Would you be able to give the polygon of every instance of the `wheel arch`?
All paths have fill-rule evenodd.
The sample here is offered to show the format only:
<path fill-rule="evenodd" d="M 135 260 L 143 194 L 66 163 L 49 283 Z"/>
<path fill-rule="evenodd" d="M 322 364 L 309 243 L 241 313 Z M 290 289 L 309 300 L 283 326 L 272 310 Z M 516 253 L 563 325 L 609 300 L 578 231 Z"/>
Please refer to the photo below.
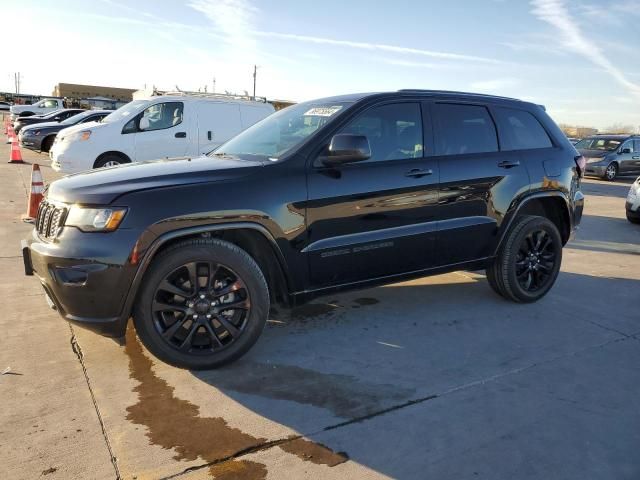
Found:
<path fill-rule="evenodd" d="M 47 145 L 47 142 L 52 142 L 49 144 L 49 148 L 47 151 L 50 149 L 53 144 L 53 140 L 54 141 L 57 134 L 57 132 L 48 135 L 44 137 L 41 143 L 41 151 L 44 151 L 43 147 Z"/>
<path fill-rule="evenodd" d="M 552 221 L 556 226 L 561 235 L 563 246 L 567 243 L 570 237 L 572 228 L 572 224 L 569 201 L 565 194 L 559 191 L 546 191 L 531 194 L 522 199 L 512 211 L 507 220 L 502 224 L 494 254 L 497 254 L 506 237 L 514 220 L 521 215 L 533 215 L 542 216 Z"/>
<path fill-rule="evenodd" d="M 131 160 L 129 156 L 122 152 L 118 151 L 106 151 L 99 155 L 95 160 L 93 164 L 93 168 L 96 168 L 96 164 L 103 158 L 108 155 L 114 155 L 119 157 L 126 161 L 124 162 L 127 163 L 131 163 Z"/>
<path fill-rule="evenodd" d="M 144 277 L 153 260 L 161 252 L 175 244 L 190 238 L 218 238 L 234 244 L 246 251 L 258 264 L 266 278 L 271 298 L 273 302 L 290 305 L 290 279 L 287 273 L 285 259 L 276 241 L 269 231 L 261 225 L 249 222 L 234 223 L 196 227 L 171 231 L 163 234 L 153 242 L 141 260 L 126 298 L 121 315 L 122 334 L 123 334 Z"/>

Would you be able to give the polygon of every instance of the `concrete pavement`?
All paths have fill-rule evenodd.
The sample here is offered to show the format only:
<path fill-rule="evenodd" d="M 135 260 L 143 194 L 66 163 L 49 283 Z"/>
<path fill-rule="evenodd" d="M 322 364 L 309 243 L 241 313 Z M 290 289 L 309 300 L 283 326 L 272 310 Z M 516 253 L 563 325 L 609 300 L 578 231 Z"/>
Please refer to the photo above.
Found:
<path fill-rule="evenodd" d="M 30 166 L 7 165 L 0 160 L 0 264 L 4 272 L 0 290 L 8 306 L 0 319 L 6 339 L 0 352 L 0 370 L 7 366 L 21 375 L 0 375 L 0 452 L 0 478 L 181 478 L 408 478 L 639 478 L 640 412 L 640 354 L 638 302 L 640 295 L 640 228 L 624 220 L 624 200 L 631 178 L 612 183 L 587 180 L 584 186 L 587 197 L 586 215 L 577 239 L 565 249 L 562 273 L 551 293 L 535 305 L 516 305 L 500 299 L 489 289 L 483 274 L 460 272 L 325 298 L 290 312 L 276 312 L 255 348 L 237 363 L 217 371 L 191 372 L 168 367 L 148 354 L 130 330 L 124 345 L 68 325 L 47 307 L 36 280 L 23 275 L 18 241 L 31 229 L 18 218 L 24 211 Z M 8 149 L 1 145 L 0 159 L 8 158 Z M 45 182 L 55 177 L 44 167 Z"/>

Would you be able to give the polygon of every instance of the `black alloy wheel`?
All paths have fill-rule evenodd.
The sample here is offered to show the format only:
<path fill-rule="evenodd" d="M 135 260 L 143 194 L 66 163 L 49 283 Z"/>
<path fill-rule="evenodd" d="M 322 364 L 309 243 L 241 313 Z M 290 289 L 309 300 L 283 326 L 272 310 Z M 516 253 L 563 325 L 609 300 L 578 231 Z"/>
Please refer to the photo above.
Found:
<path fill-rule="evenodd" d="M 266 323 L 270 306 L 269 291 L 266 280 L 258 264 L 248 253 L 232 243 L 219 239 L 194 238 L 180 242 L 167 248 L 155 257 L 144 277 L 138 293 L 133 313 L 134 324 L 139 338 L 149 351 L 162 360 L 178 367 L 193 369 L 204 369 L 215 368 L 233 361 L 246 353 L 258 339 Z"/>
<path fill-rule="evenodd" d="M 193 261 L 180 266 L 164 278 L 156 290 L 152 306 L 154 326 L 164 341 L 173 348 L 192 354 L 206 354 L 228 347 L 242 335 L 250 312 L 251 304 L 247 288 L 239 276 L 228 267 L 212 262 L 199 262 Z"/>
<path fill-rule="evenodd" d="M 534 293 L 543 289 L 552 277 L 553 270 L 556 260 L 556 253 L 554 250 L 554 244 L 549 233 L 541 228 L 530 232 L 522 241 L 516 257 L 516 276 L 522 289 L 528 292 Z"/>

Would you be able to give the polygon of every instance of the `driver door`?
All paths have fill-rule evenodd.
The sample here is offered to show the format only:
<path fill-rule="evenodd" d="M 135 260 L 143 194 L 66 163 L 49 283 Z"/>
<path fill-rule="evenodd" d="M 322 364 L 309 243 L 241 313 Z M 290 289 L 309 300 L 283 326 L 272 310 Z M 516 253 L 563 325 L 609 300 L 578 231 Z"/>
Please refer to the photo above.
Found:
<path fill-rule="evenodd" d="M 141 115 L 137 117 L 137 128 L 134 134 L 135 154 L 135 161 L 153 160 L 158 159 L 184 156 L 190 153 L 191 129 L 188 121 L 192 117 L 185 108 L 190 105 L 182 102 L 164 102 L 151 105 L 143 111 Z M 142 128 L 143 124 L 148 124 L 148 128 Z"/>
<path fill-rule="evenodd" d="M 355 163 L 327 166 L 314 159 L 308 167 L 308 185 L 309 199 L 307 204 L 308 242 L 303 250 L 307 255 L 310 271 L 310 287 L 315 288 L 357 282 L 427 268 L 435 264 L 436 214 L 438 194 L 438 164 L 426 155 L 432 152 L 431 127 L 426 115 L 422 121 L 426 106 L 417 101 L 391 103 L 370 107 L 334 134 L 366 135 L 371 149 L 371 158 Z"/>

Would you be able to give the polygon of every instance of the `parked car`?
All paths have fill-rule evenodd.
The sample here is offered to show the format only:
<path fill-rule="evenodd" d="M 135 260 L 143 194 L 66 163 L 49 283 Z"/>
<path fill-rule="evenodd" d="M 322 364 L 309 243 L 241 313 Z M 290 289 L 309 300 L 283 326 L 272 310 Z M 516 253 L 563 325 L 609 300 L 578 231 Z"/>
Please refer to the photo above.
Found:
<path fill-rule="evenodd" d="M 272 104 L 257 101 L 230 99 L 220 95 L 207 97 L 199 96 L 174 95 L 170 96 L 157 96 L 131 102 L 104 118 L 100 124 L 87 127 L 80 125 L 66 129 L 59 134 L 51 150 L 52 169 L 65 173 L 72 173 L 97 168 L 139 161 L 184 156 L 196 156 L 207 153 L 241 131 L 274 112 Z"/>
<path fill-rule="evenodd" d="M 640 136 L 634 135 L 595 135 L 579 141 L 575 146 L 586 159 L 586 175 L 598 176 L 606 180 L 612 181 L 619 175 L 640 175 Z"/>
<path fill-rule="evenodd" d="M 19 132 L 18 139 L 21 146 L 34 150 L 45 152 L 49 151 L 58 132 L 66 128 L 79 124 L 86 126 L 88 123 L 101 121 L 106 116 L 113 111 L 107 110 L 88 110 L 76 114 L 60 122 L 47 122 L 26 126 Z"/>
<path fill-rule="evenodd" d="M 625 206 L 626 212 L 626 216 L 629 222 L 633 223 L 640 224 L 640 177 L 638 177 L 635 182 L 631 186 L 627 197 Z"/>
<path fill-rule="evenodd" d="M 562 262 L 562 249 L 581 220 L 584 200 L 580 185 L 585 162 L 542 107 L 528 102 L 491 96 L 436 91 L 404 90 L 390 93 L 347 95 L 303 103 L 281 110 L 234 137 L 207 156 L 127 165 L 68 176 L 52 183 L 39 210 L 32 238 L 22 245 L 26 273 L 38 275 L 50 302 L 64 318 L 107 336 L 123 336 L 130 315 L 140 338 L 154 355 L 174 365 L 196 369 L 216 367 L 240 357 L 258 340 L 272 303 L 294 305 L 319 295 L 457 270 L 486 269 L 490 287 L 507 300 L 527 303 L 541 299 L 553 286 Z"/>
<path fill-rule="evenodd" d="M 50 122 L 54 122 L 58 123 L 72 116 L 85 111 L 84 109 L 60 109 L 45 115 L 39 116 L 41 115 L 36 116 L 22 117 L 18 118 L 13 124 L 14 132 L 19 133 L 23 127 L 40 123 Z"/>
<path fill-rule="evenodd" d="M 10 108 L 11 115 L 11 120 L 14 121 L 19 117 L 25 117 L 35 115 L 42 115 L 47 114 L 65 107 L 62 99 L 56 98 L 45 98 L 31 105 L 12 105 Z"/>
<path fill-rule="evenodd" d="M 0 101 L 0 111 L 9 111 L 11 106 L 11 104 L 7 102 L 3 101 Z"/>

